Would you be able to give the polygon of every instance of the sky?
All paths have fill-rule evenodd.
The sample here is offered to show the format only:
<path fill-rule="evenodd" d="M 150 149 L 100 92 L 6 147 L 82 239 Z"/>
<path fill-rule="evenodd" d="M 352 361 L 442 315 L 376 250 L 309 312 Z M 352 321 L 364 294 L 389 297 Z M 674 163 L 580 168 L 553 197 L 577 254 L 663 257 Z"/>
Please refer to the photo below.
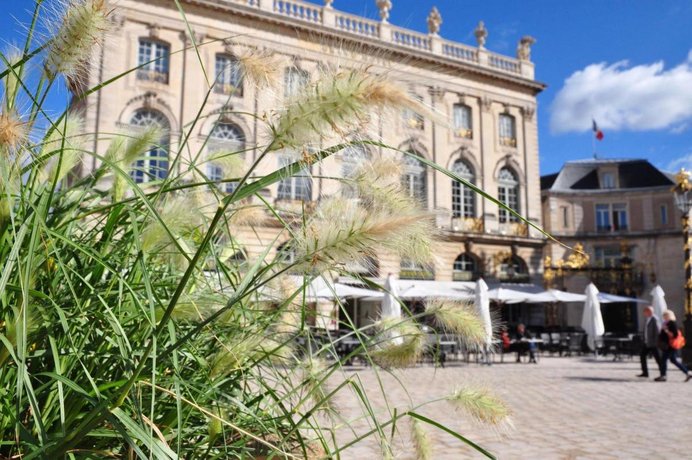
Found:
<path fill-rule="evenodd" d="M 692 0 L 521 0 L 392 0 L 391 24 L 427 32 L 426 18 L 433 5 L 439 9 L 443 19 L 440 36 L 475 46 L 473 31 L 480 19 L 484 21 L 489 34 L 486 46 L 490 51 L 513 56 L 520 36 L 530 35 L 538 39 L 532 50 L 532 59 L 536 67 L 536 78 L 549 86 L 538 97 L 539 152 L 541 175 L 557 172 L 565 161 L 592 157 L 592 117 L 604 134 L 604 139 L 595 143 L 598 158 L 645 158 L 663 170 L 674 171 L 682 167 L 692 170 Z M 22 28 L 17 22 L 28 23 L 34 0 L 0 0 L 0 46 L 4 51 L 8 44 L 21 42 Z M 375 0 L 334 0 L 333 6 L 337 9 L 373 18 L 379 17 Z M 48 102 L 57 110 L 68 102 L 68 94 L 61 90 Z M 45 0 L 47 5 L 57 0 Z"/>

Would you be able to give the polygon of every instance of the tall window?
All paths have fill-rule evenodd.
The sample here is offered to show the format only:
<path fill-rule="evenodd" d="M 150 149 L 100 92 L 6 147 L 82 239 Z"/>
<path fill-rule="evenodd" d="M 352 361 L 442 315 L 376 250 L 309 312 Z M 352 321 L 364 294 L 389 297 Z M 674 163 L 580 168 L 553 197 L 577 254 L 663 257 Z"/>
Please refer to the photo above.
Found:
<path fill-rule="evenodd" d="M 473 137 L 472 118 L 471 108 L 464 104 L 455 104 L 453 107 L 453 124 L 455 136 L 469 139 Z"/>
<path fill-rule="evenodd" d="M 307 170 L 303 170 L 293 176 L 281 179 L 278 185 L 277 199 L 294 200 L 298 200 L 309 201 L 311 198 L 311 188 L 312 184 L 311 179 Z M 279 158 L 279 167 L 281 168 L 289 165 L 295 161 L 295 157 L 291 155 L 281 155 Z"/>
<path fill-rule="evenodd" d="M 148 109 L 139 109 L 133 116 L 130 121 L 130 125 L 137 128 L 142 128 L 157 127 L 164 133 L 161 139 L 146 152 L 145 157 L 137 160 L 132 171 L 132 176 L 136 182 L 141 183 L 156 180 L 166 179 L 168 172 L 168 152 L 170 143 L 169 134 L 170 124 L 164 115 L 157 111 Z"/>
<path fill-rule="evenodd" d="M 241 69 L 236 57 L 225 54 L 217 54 L 215 63 L 216 79 L 216 83 L 214 87 L 215 92 L 223 94 L 231 94 L 240 97 L 243 95 L 243 85 Z"/>
<path fill-rule="evenodd" d="M 237 125 L 230 123 L 217 123 L 210 133 L 207 145 L 208 152 L 211 160 L 208 164 L 208 180 L 217 182 L 227 178 L 228 172 L 223 170 L 223 161 L 232 155 L 240 155 L 244 147 L 245 138 L 243 132 Z M 237 182 L 227 182 L 220 188 L 228 193 L 232 193 L 237 186 Z M 217 158 L 216 162 L 213 158 Z"/>
<path fill-rule="evenodd" d="M 452 180 L 452 209 L 454 217 L 475 217 L 475 193 L 469 187 L 458 181 Z M 471 166 L 462 160 L 457 160 L 452 167 L 452 171 L 470 183 L 474 183 L 475 179 Z"/>
<path fill-rule="evenodd" d="M 297 258 L 295 249 L 292 245 L 290 240 L 286 242 L 281 244 L 277 249 L 277 259 L 281 262 L 287 264 L 294 264 Z"/>
<path fill-rule="evenodd" d="M 403 160 L 404 164 L 402 180 L 402 185 L 407 193 L 412 197 L 418 200 L 423 204 L 427 204 L 427 170 L 425 164 L 410 155 L 405 155 Z"/>
<path fill-rule="evenodd" d="M 422 114 L 416 112 L 409 108 L 405 108 L 402 113 L 403 122 L 405 127 L 420 130 L 424 130 L 424 118 Z M 411 96 L 421 103 L 423 102 L 423 98 L 419 96 L 415 95 Z"/>
<path fill-rule="evenodd" d="M 169 68 L 170 48 L 168 44 L 153 40 L 143 38 L 139 40 L 138 55 L 138 65 L 141 66 L 137 71 L 137 78 L 143 80 L 154 81 L 167 84 L 169 80 Z"/>
<path fill-rule="evenodd" d="M 355 189 L 349 181 L 352 177 L 354 173 L 363 163 L 369 159 L 369 154 L 363 145 L 351 145 L 341 151 L 342 168 L 341 171 L 342 177 L 347 180 L 342 183 L 342 194 L 347 197 L 356 197 L 357 194 Z"/>
<path fill-rule="evenodd" d="M 510 208 L 519 213 L 519 183 L 515 174 L 510 168 L 503 168 L 499 171 L 498 180 L 498 199 Z M 514 215 L 510 213 L 504 208 L 499 208 L 499 222 L 502 223 L 518 221 L 518 218 Z"/>
<path fill-rule="evenodd" d="M 622 203 L 612 204 L 613 228 L 614 231 L 623 230 L 628 230 L 628 221 L 627 208 L 626 204 Z"/>
<path fill-rule="evenodd" d="M 627 207 L 625 203 L 616 203 L 614 204 L 597 204 L 595 208 L 596 214 L 596 229 L 600 232 L 617 231 L 628 230 L 628 220 Z"/>
<path fill-rule="evenodd" d="M 666 225 L 668 224 L 668 208 L 666 204 L 662 204 L 661 206 L 660 204 L 660 217 L 661 225 L 665 226 Z"/>
<path fill-rule="evenodd" d="M 288 67 L 285 72 L 285 78 L 284 94 L 286 98 L 294 97 L 300 93 L 309 83 L 309 73 L 296 67 Z"/>
<path fill-rule="evenodd" d="M 597 204 L 595 208 L 596 216 L 596 227 L 597 231 L 611 231 L 610 218 L 610 209 L 609 205 L 605 204 Z"/>
<path fill-rule="evenodd" d="M 499 130 L 500 144 L 506 146 L 516 147 L 517 143 L 516 134 L 516 128 L 515 119 L 513 116 L 506 114 L 499 114 Z"/>
<path fill-rule="evenodd" d="M 475 257 L 465 252 L 457 257 L 453 264 L 453 281 L 472 281 L 477 279 L 479 270 L 478 269 L 478 265 Z"/>

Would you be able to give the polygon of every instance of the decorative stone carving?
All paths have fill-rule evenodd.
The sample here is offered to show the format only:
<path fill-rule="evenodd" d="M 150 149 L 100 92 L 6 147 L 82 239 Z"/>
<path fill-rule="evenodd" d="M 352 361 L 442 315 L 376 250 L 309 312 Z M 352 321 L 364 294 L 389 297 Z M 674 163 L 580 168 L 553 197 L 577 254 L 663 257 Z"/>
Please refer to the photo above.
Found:
<path fill-rule="evenodd" d="M 332 5 L 334 0 L 324 0 L 325 7 L 328 8 L 332 8 Z"/>
<path fill-rule="evenodd" d="M 490 111 L 493 101 L 489 97 L 485 96 L 480 99 L 480 101 L 481 107 L 483 111 L 488 112 Z"/>
<path fill-rule="evenodd" d="M 233 54 L 233 49 L 234 43 L 232 40 L 228 39 L 224 39 L 223 42 L 224 48 L 224 52 L 228 54 Z"/>
<path fill-rule="evenodd" d="M 390 12 L 392 8 L 392 0 L 377 0 L 376 2 L 382 22 L 387 22 L 389 17 Z"/>
<path fill-rule="evenodd" d="M 156 24 L 151 24 L 147 26 L 148 30 L 148 34 L 150 38 L 159 39 L 160 37 L 160 27 Z"/>
<path fill-rule="evenodd" d="M 477 40 L 479 48 L 484 49 L 488 34 L 488 32 L 485 26 L 483 21 L 479 21 L 478 25 L 474 31 L 474 34 Z"/>
<path fill-rule="evenodd" d="M 433 86 L 428 88 L 428 92 L 431 96 L 434 102 L 442 102 L 445 92 L 446 91 L 442 88 L 437 86 Z"/>
<path fill-rule="evenodd" d="M 111 32 L 116 32 L 121 30 L 124 25 L 126 18 L 124 15 L 120 14 L 114 14 L 110 16 L 111 28 Z"/>
<path fill-rule="evenodd" d="M 525 106 L 521 108 L 521 110 L 522 114 L 527 121 L 529 121 L 533 120 L 535 113 L 535 107 L 533 106 Z"/>
<path fill-rule="evenodd" d="M 519 42 L 517 48 L 517 58 L 521 60 L 530 61 L 531 46 L 536 43 L 536 39 L 532 37 L 527 35 L 522 37 Z"/>
<path fill-rule="evenodd" d="M 441 24 L 443 23 L 441 15 L 439 11 L 436 7 L 433 7 L 429 14 L 427 20 L 428 30 L 429 34 L 437 36 L 439 33 Z"/>
<path fill-rule="evenodd" d="M 149 109 L 153 107 L 155 103 L 157 98 L 157 94 L 155 92 L 147 91 L 142 97 L 142 106 L 145 108 Z"/>

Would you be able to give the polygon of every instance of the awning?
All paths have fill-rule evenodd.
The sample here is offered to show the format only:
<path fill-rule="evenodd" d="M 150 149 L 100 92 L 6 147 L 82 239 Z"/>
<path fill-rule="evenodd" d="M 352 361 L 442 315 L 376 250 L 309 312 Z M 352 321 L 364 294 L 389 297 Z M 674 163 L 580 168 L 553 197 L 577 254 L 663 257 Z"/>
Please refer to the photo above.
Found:
<path fill-rule="evenodd" d="M 555 289 L 549 289 L 549 290 L 533 294 L 525 301 L 528 303 L 555 303 L 584 302 L 586 299 L 586 295 L 568 292 Z"/>

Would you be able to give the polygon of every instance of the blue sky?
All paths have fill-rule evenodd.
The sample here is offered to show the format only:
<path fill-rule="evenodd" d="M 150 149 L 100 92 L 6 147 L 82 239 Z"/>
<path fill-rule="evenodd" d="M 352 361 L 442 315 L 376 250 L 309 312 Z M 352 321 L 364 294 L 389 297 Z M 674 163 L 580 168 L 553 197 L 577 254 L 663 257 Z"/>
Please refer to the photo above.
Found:
<path fill-rule="evenodd" d="M 443 20 L 441 35 L 445 38 L 469 44 L 476 44 L 472 32 L 479 20 L 484 20 L 489 33 L 487 49 L 514 56 L 517 41 L 523 35 L 533 35 L 538 41 L 531 51 L 537 78 L 549 86 L 538 98 L 538 113 L 541 174 L 556 172 L 565 160 L 591 157 L 592 151 L 591 115 L 595 117 L 605 134 L 604 140 L 596 144 L 599 157 L 629 157 L 646 158 L 662 169 L 692 168 L 692 2 L 687 0 L 522 0 L 393 0 L 390 23 L 426 32 L 426 18 L 433 5 L 439 7 Z M 14 18 L 26 22 L 29 18 L 27 11 L 33 7 L 33 0 L 0 0 L 3 10 L 0 20 L 0 44 L 5 45 L 19 40 L 21 30 Z M 378 17 L 374 0 L 334 0 L 334 8 L 370 17 Z M 69 99 L 64 90 L 49 102 L 57 109 Z M 56 0 L 44 0 L 48 5 Z"/>

